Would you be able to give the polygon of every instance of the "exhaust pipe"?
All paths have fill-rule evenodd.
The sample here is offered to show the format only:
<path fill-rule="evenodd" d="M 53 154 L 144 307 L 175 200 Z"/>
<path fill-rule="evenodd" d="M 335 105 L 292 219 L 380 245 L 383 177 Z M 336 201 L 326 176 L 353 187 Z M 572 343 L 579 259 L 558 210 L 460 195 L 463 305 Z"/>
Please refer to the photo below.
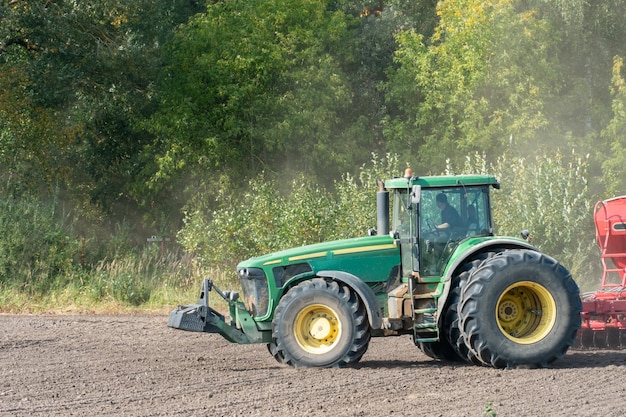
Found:
<path fill-rule="evenodd" d="M 377 235 L 389 235 L 389 193 L 384 187 L 384 182 L 379 179 L 376 180 L 379 190 L 377 193 Z"/>

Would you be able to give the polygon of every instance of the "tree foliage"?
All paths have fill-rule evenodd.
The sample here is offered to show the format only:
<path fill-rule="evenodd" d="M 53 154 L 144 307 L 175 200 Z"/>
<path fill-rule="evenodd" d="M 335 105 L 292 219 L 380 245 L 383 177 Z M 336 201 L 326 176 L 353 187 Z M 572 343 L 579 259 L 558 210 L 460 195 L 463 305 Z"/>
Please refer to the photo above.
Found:
<path fill-rule="evenodd" d="M 616 56 L 614 60 L 612 84 L 611 91 L 613 96 L 612 105 L 612 109 L 613 117 L 603 131 L 602 135 L 610 151 L 607 158 L 602 163 L 603 175 L 603 179 L 609 196 L 623 195 L 626 189 L 626 167 L 624 163 L 626 160 L 626 83 L 622 75 L 623 69 L 623 58 Z"/>
<path fill-rule="evenodd" d="M 163 75 L 160 108 L 151 120 L 150 127 L 158 138 L 156 152 L 158 169 L 153 180 L 197 172 L 216 171 L 253 175 L 264 169 L 291 169 L 297 172 L 313 173 L 317 170 L 334 170 L 334 166 L 345 162 L 344 145 L 333 141 L 342 122 L 338 115 L 351 104 L 352 95 L 343 72 L 336 57 L 347 37 L 347 29 L 352 19 L 342 13 L 327 9 L 325 2 L 312 0 L 302 1 L 281 0 L 259 1 L 232 1 L 210 4 L 206 12 L 197 16 L 179 30 L 168 48 L 169 59 Z M 287 155 L 293 162 L 285 161 Z M 196 174 L 193 179 L 201 181 Z"/>
<path fill-rule="evenodd" d="M 93 0 L 78 2 L 66 0 L 28 2 L 20 0 L 2 1 L 0 33 L 0 85 L 4 86 L 0 104 L 0 115 L 4 120 L 2 130 L 3 140 L 16 141 L 17 145 L 12 150 L 13 166 L 27 168 L 36 181 L 20 181 L 24 190 L 38 192 L 43 186 L 52 189 L 57 185 L 63 186 L 79 206 L 94 205 L 108 215 L 122 217 L 138 213 L 144 192 L 133 187 L 143 165 L 142 152 L 151 138 L 137 123 L 151 113 L 151 88 L 159 71 L 161 59 L 160 48 L 170 37 L 175 27 L 198 9 L 198 3 L 179 0 L 156 5 L 149 1 Z M 14 177 L 17 168 L 11 168 Z"/>
<path fill-rule="evenodd" d="M 463 153 L 479 150 L 486 152 L 492 157 L 511 144 L 511 138 L 523 146 L 534 144 L 546 128 L 545 102 L 553 93 L 551 86 L 556 80 L 548 58 L 549 44 L 544 44 L 550 33 L 549 26 L 532 11 L 518 12 L 510 0 L 483 1 L 442 1 L 437 8 L 440 21 L 433 35 L 428 39 L 412 30 L 398 34 L 399 47 L 396 53 L 397 68 L 390 72 L 390 80 L 386 85 L 389 91 L 388 99 L 400 108 L 402 117 L 388 120 L 388 131 L 396 151 L 406 153 L 404 149 L 420 148 L 419 161 L 427 170 L 441 170 L 446 159 L 462 157 Z"/>
<path fill-rule="evenodd" d="M 311 0 L 137 1 L 122 0 L 0 0 L 0 196 L 14 200 L 57 201 L 75 212 L 74 237 L 115 234 L 122 224 L 129 242 L 119 248 L 145 243 L 146 235 L 180 235 L 200 244 L 193 231 L 211 234 L 207 227 L 217 221 L 223 231 L 259 230 L 265 222 L 277 233 L 228 242 L 243 255 L 362 230 L 370 211 L 362 168 L 373 155 L 398 155 L 396 165 L 410 163 L 417 174 L 442 173 L 448 166 L 462 167 L 467 156 L 479 151 L 488 167 L 506 179 L 512 171 L 525 181 L 512 181 L 511 197 L 527 206 L 525 217 L 537 237 L 557 253 L 563 251 L 574 270 L 586 247 L 574 245 L 575 228 L 589 232 L 582 222 L 587 205 L 598 199 L 624 193 L 624 81 L 622 60 L 626 53 L 625 0 L 527 0 L 421 0 Z M 556 208 L 526 199 L 540 191 L 556 194 L 560 205 L 577 213 L 567 221 Z M 575 179 L 568 174 L 570 167 L 587 180 L 575 195 Z M 562 233 L 552 229 L 550 218 L 560 219 L 568 226 Z M 376 165 L 382 178 L 394 174 L 386 163 Z M 242 207 L 242 197 L 255 204 Z M 550 183 L 545 180 L 550 174 L 559 177 Z M 575 198 L 575 208 L 565 198 Z"/>

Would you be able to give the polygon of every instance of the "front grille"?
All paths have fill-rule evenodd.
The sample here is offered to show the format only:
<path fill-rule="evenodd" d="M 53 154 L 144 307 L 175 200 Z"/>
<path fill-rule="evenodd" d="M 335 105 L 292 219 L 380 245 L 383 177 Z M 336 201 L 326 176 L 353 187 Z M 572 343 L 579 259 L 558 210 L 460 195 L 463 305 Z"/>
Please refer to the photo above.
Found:
<path fill-rule="evenodd" d="M 243 301 L 246 308 L 253 316 L 258 317 L 265 316 L 267 313 L 269 302 L 268 286 L 266 277 L 264 271 L 259 268 L 243 268 L 238 271 L 241 284 L 243 296 Z"/>

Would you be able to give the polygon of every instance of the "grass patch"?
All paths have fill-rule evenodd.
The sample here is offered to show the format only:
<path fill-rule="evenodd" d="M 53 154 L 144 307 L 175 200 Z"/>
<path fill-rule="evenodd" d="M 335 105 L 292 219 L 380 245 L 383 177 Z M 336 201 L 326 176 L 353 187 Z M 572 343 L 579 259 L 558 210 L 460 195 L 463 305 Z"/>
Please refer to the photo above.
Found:
<path fill-rule="evenodd" d="M 197 301 L 203 278 L 210 278 L 221 289 L 238 289 L 239 285 L 235 272 L 213 268 L 204 271 L 191 256 L 162 255 L 157 251 L 148 249 L 138 255 L 132 255 L 101 262 L 91 268 L 85 269 L 78 269 L 51 284 L 45 291 L 39 291 L 19 282 L 12 285 L 7 283 L 0 285 L 0 312 L 17 314 L 40 313 L 119 313 L 145 312 L 166 313 L 179 304 L 191 304 Z M 210 305 L 217 310 L 223 312 L 227 310 L 227 304 L 217 293 L 212 292 L 209 299 Z"/>

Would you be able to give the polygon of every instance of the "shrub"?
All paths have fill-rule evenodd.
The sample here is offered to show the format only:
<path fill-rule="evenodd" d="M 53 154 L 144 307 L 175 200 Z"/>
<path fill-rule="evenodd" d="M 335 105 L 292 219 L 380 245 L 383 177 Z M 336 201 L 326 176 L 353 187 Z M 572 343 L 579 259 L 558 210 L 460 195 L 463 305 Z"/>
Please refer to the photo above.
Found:
<path fill-rule="evenodd" d="M 390 172 L 397 172 L 398 159 L 388 155 L 382 159 L 373 153 L 370 165 L 362 165 L 358 177 L 347 174 L 335 183 L 335 189 L 331 191 L 313 183 L 308 177 L 301 176 L 292 181 L 290 189 L 285 193 L 278 192 L 282 185 L 275 179 L 269 179 L 263 174 L 250 181 L 246 190 L 241 193 L 223 189 L 217 193 L 218 209 L 206 214 L 203 203 L 199 203 L 185 213 L 184 226 L 178 236 L 179 242 L 189 251 L 197 255 L 204 267 L 233 268 L 240 260 L 286 248 L 335 239 L 366 235 L 368 228 L 375 226 L 376 218 L 375 198 L 376 178 L 386 178 Z"/>
<path fill-rule="evenodd" d="M 77 251 L 78 242 L 72 238 L 68 219 L 57 211 L 57 202 L 45 203 L 29 196 L 17 198 L 5 196 L 0 203 L 0 227 L 2 231 L 0 238 L 0 284 L 18 287 L 30 295 L 44 292 L 56 285 L 63 285 L 72 270 L 73 258 Z"/>
<path fill-rule="evenodd" d="M 463 171 L 469 173 L 487 173 L 496 175 L 503 188 L 493 194 L 493 211 L 497 234 L 515 236 L 519 236 L 520 231 L 527 229 L 531 232 L 533 243 L 546 253 L 554 257 L 567 267 L 580 285 L 594 288 L 599 276 L 599 252 L 595 243 L 595 231 L 593 221 L 593 197 L 589 188 L 589 177 L 587 157 L 582 157 L 573 153 L 567 158 L 558 151 L 555 155 L 530 159 L 512 157 L 505 154 L 494 163 L 488 164 L 483 156 L 477 155 L 467 158 Z"/>

